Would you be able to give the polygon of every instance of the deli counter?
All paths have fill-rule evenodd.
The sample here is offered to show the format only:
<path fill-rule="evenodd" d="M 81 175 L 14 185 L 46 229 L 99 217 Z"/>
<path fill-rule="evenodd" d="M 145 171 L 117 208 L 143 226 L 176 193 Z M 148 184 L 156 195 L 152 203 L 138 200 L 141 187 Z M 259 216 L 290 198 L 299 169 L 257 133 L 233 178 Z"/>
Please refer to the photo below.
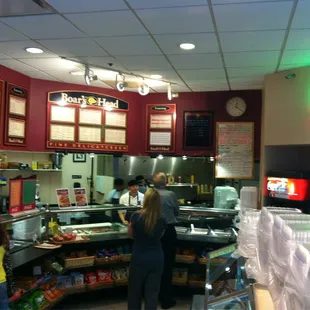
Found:
<path fill-rule="evenodd" d="M 43 292 L 41 281 L 46 283 L 47 279 L 53 279 L 54 287 L 60 288 L 64 294 L 89 291 L 127 285 L 132 242 L 127 233 L 127 227 L 122 224 L 108 221 L 94 223 L 94 215 L 99 214 L 99 220 L 104 212 L 108 220 L 112 212 L 123 210 L 134 211 L 138 208 L 111 204 L 79 208 L 61 209 L 47 206 L 41 210 L 25 213 L 18 216 L 4 215 L 0 218 L 2 224 L 7 226 L 11 237 L 11 259 L 16 279 L 17 286 L 23 290 L 22 296 L 30 294 L 34 287 Z M 234 224 L 237 211 L 187 206 L 181 206 L 176 226 L 177 234 L 177 252 L 175 264 L 173 271 L 173 285 L 190 288 L 199 294 L 205 290 L 207 257 L 210 252 L 235 243 L 237 234 Z M 222 258 L 215 258 L 215 265 L 223 262 Z M 58 299 L 50 302 L 52 308 Z M 106 277 L 101 276 L 103 268 L 105 271 Z M 12 303 L 18 303 L 19 299 Z"/>

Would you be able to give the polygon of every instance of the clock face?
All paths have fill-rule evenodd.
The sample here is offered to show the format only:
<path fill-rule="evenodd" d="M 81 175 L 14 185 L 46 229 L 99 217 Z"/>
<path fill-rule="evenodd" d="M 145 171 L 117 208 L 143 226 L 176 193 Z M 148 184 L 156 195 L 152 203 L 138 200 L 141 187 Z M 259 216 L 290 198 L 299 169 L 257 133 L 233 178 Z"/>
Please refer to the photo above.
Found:
<path fill-rule="evenodd" d="M 228 114 L 234 117 L 239 117 L 245 113 L 246 109 L 246 104 L 244 100 L 242 98 L 238 97 L 233 97 L 235 98 L 231 98 L 226 104 L 226 109 Z"/>

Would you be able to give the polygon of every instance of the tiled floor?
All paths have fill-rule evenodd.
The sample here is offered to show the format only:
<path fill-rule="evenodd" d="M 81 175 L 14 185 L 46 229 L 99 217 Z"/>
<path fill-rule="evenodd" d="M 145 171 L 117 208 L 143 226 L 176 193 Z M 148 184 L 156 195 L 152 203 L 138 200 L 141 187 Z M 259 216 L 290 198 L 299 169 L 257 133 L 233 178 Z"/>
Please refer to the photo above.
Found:
<path fill-rule="evenodd" d="M 60 304 L 52 309 L 57 310 L 127 310 L 127 300 L 126 293 L 124 290 L 119 292 L 107 291 L 103 291 L 84 293 L 77 295 L 73 295 L 68 297 Z M 191 303 L 191 297 L 190 295 L 176 298 L 178 304 L 172 309 L 177 310 L 189 310 Z M 161 309 L 159 305 L 158 309 Z"/>

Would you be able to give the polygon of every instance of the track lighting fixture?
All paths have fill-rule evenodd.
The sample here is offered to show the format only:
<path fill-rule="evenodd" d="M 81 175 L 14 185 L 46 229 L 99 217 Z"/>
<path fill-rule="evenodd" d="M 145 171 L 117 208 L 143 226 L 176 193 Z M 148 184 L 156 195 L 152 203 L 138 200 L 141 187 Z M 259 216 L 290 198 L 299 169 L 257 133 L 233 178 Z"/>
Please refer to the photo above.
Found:
<path fill-rule="evenodd" d="M 171 83 L 169 83 L 168 86 L 167 94 L 168 98 L 168 100 L 172 100 L 174 98 L 178 98 L 179 96 L 179 94 L 172 91 Z"/>
<path fill-rule="evenodd" d="M 141 84 L 138 88 L 138 91 L 140 95 L 144 96 L 149 94 L 150 90 L 150 87 L 146 84 L 145 83 Z"/>
<path fill-rule="evenodd" d="M 92 73 L 94 72 L 89 69 L 89 66 L 86 65 L 85 67 L 84 78 L 86 84 L 89 85 L 90 85 L 92 81 L 98 80 L 98 79 L 97 75 L 95 75 Z"/>
<path fill-rule="evenodd" d="M 128 85 L 125 81 L 125 76 L 121 74 L 117 74 L 116 77 L 116 89 L 117 87 L 118 91 L 123 92 Z"/>

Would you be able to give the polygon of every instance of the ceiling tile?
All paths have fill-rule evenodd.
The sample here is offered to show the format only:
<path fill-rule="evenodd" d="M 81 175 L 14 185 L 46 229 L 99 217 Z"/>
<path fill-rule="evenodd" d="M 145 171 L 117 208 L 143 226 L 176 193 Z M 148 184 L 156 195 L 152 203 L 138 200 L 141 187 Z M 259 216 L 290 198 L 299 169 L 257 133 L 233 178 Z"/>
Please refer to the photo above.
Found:
<path fill-rule="evenodd" d="M 0 53 L 0 59 L 10 59 L 12 58 L 4 54 Z"/>
<path fill-rule="evenodd" d="M 93 12 L 104 11 L 119 10 L 128 9 L 123 0 L 112 0 L 114 1 L 97 0 L 46 0 L 51 6 L 55 8 L 58 12 L 63 13 L 86 12 Z"/>
<path fill-rule="evenodd" d="M 59 80 L 52 76 L 45 73 L 41 71 L 24 71 L 26 72 L 22 72 L 26 75 L 32 78 L 37 79 L 48 80 L 55 81 L 59 81 Z"/>
<path fill-rule="evenodd" d="M 151 77 L 151 75 L 158 75 L 158 74 L 162 75 L 162 80 L 166 80 L 174 82 L 181 82 L 181 80 L 180 78 L 175 71 L 171 70 L 172 71 L 160 70 L 149 70 L 145 71 L 143 70 L 139 70 L 137 71 L 133 71 L 134 74 L 141 75 L 147 77 Z"/>
<path fill-rule="evenodd" d="M 268 2 L 285 1 L 291 2 L 294 0 L 211 0 L 213 5 L 224 4 L 236 4 L 245 3 L 262 2 Z"/>
<path fill-rule="evenodd" d="M 172 7 L 180 7 L 184 6 L 188 7 L 190 4 L 190 6 L 201 5 L 207 5 L 208 1 L 206 0 L 190 0 L 192 1 L 184 0 L 158 0 L 154 1 L 138 0 L 128 0 L 129 4 L 135 9 L 157 8 Z"/>
<path fill-rule="evenodd" d="M 32 71 L 36 71 L 36 69 L 32 67 L 17 60 L 13 59 L 3 59 L 5 60 L 0 60 L 0 64 L 11 69 L 19 72 L 22 73 L 28 71 L 26 72 Z"/>
<path fill-rule="evenodd" d="M 172 54 L 199 53 L 211 53 L 218 52 L 219 49 L 216 37 L 214 33 L 194 33 L 190 34 L 182 34 L 160 35 L 155 35 L 154 37 L 166 55 L 167 54 Z M 196 48 L 191 51 L 186 51 L 181 49 L 179 46 L 183 42 L 195 44 Z"/>
<path fill-rule="evenodd" d="M 34 59 L 22 59 L 22 62 L 27 65 L 31 66 L 36 69 L 44 71 L 52 70 L 55 71 L 75 70 L 77 68 L 77 64 L 73 62 L 59 58 L 38 58 Z"/>
<path fill-rule="evenodd" d="M 164 56 L 119 56 L 115 58 L 125 65 L 124 66 L 129 70 L 134 71 L 146 70 L 145 69 L 147 68 L 151 70 L 159 70 L 161 69 L 166 70 L 171 68 L 170 64 L 168 62 Z"/>
<path fill-rule="evenodd" d="M 218 78 L 225 79 L 225 73 L 224 69 L 202 69 L 200 70 L 178 70 L 179 73 L 186 82 L 189 83 L 192 81 L 206 80 L 209 79 L 216 79 Z"/>
<path fill-rule="evenodd" d="M 191 92 L 191 91 L 187 86 L 183 85 L 173 85 L 172 87 L 172 91 L 175 92 Z M 167 92 L 167 86 L 159 86 L 157 87 L 151 87 L 157 92 Z"/>
<path fill-rule="evenodd" d="M 16 41 L 0 42 L 0 53 L 3 53 L 8 55 L 13 58 L 36 58 L 40 55 L 39 57 L 42 58 L 56 57 L 56 55 L 48 50 L 43 48 L 41 45 L 31 40 L 26 40 L 24 41 Z M 32 47 L 39 48 L 43 50 L 42 54 L 33 54 L 29 53 L 24 49 L 28 47 Z"/>
<path fill-rule="evenodd" d="M 220 85 L 209 86 L 199 85 L 191 86 L 190 88 L 195 92 L 202 92 L 219 91 L 229 91 L 229 87 L 228 84 L 218 84 Z"/>
<path fill-rule="evenodd" d="M 139 35 L 146 34 L 146 31 L 143 27 L 135 17 L 132 12 L 128 10 L 129 11 L 121 11 L 101 12 L 78 14 L 69 14 L 65 15 L 68 19 L 89 36 L 94 37 L 110 36 L 119 35 Z"/>
<path fill-rule="evenodd" d="M 215 54 L 202 54 L 174 55 L 170 55 L 168 56 L 173 65 L 176 69 L 203 69 L 222 68 L 222 60 L 219 54 L 213 53 Z"/>
<path fill-rule="evenodd" d="M 68 39 L 40 40 L 38 42 L 55 53 L 60 56 L 72 57 L 73 56 L 105 56 L 108 54 L 104 50 L 97 45 L 94 41 L 88 38 L 76 38 L 72 39 Z"/>
<path fill-rule="evenodd" d="M 291 29 L 299 29 L 310 28 L 310 21 L 309 16 L 310 8 L 310 4 L 309 0 L 299 0 L 297 6 L 295 13 L 294 18 L 292 22 Z"/>
<path fill-rule="evenodd" d="M 198 31 L 201 32 L 213 32 L 214 30 L 208 7 L 209 6 L 193 6 L 193 7 L 157 9 L 149 10 L 138 10 L 136 11 L 139 16 L 143 22 L 152 34 L 194 33 Z"/>
<path fill-rule="evenodd" d="M 122 55 L 155 55 L 162 54 L 150 36 L 117 36 L 115 37 L 109 37 L 95 38 L 96 42 L 97 42 L 106 50 L 113 56 Z"/>
<path fill-rule="evenodd" d="M 259 75 L 261 76 L 255 75 L 257 76 L 247 77 L 229 78 L 230 83 L 239 84 L 263 84 L 264 80 L 264 75 Z"/>
<path fill-rule="evenodd" d="M 306 49 L 310 49 L 310 29 L 305 29 L 303 30 L 292 30 L 290 31 L 286 45 L 286 50 L 291 50 Z"/>
<path fill-rule="evenodd" d="M 292 69 L 293 70 L 297 68 L 306 67 L 307 67 L 307 65 L 301 64 L 281 64 L 279 68 L 280 72 L 282 70 L 288 70 Z"/>
<path fill-rule="evenodd" d="M 226 53 L 224 54 L 225 62 L 227 67 L 240 67 L 267 66 L 275 66 L 277 63 L 280 53 L 281 52 L 275 51 L 263 51 L 259 52 L 252 52 L 230 53 Z"/>
<path fill-rule="evenodd" d="M 193 81 L 189 83 L 188 82 L 189 87 L 194 88 L 199 86 L 208 87 L 213 87 L 219 85 L 225 86 L 228 85 L 226 79 L 208 79 L 204 80 L 198 81 Z"/>
<path fill-rule="evenodd" d="M 95 66 L 110 68 L 117 70 L 125 71 L 127 70 L 120 61 L 112 57 L 75 57 L 71 59 L 74 60 L 76 60 L 81 62 L 87 64 Z"/>
<path fill-rule="evenodd" d="M 232 68 L 227 68 L 228 76 L 232 78 L 235 77 L 245 77 L 249 76 L 262 75 L 274 73 L 276 66 L 275 64 L 274 66 L 268 67 L 252 67 Z"/>
<path fill-rule="evenodd" d="M 285 51 L 284 51 L 282 59 L 281 64 L 298 64 L 303 65 L 305 66 L 310 64 L 310 50 L 287 50 Z"/>
<path fill-rule="evenodd" d="M 44 39 L 61 38 L 65 38 L 84 37 L 85 35 L 71 24 L 59 15 L 50 14 L 48 15 L 35 15 L 29 16 L 15 17 L 1 18 L 0 21 L 10 26 L 16 30 L 26 35 L 33 39 Z"/>
<path fill-rule="evenodd" d="M 262 84 L 245 84 L 231 83 L 231 90 L 248 90 L 259 89 L 263 89 L 264 87 L 264 85 Z"/>
<path fill-rule="evenodd" d="M 279 30 L 277 31 L 263 31 L 241 32 L 223 32 L 219 33 L 222 48 L 224 52 L 236 52 L 257 51 L 280 50 L 284 39 L 285 31 L 283 30 Z"/>
<path fill-rule="evenodd" d="M 213 7 L 218 28 L 219 31 L 241 31 L 264 30 L 272 30 L 287 29 L 289 18 L 292 7 L 292 2 L 284 1 L 279 2 L 259 2 L 243 4 L 219 5 L 214 5 Z"/>
<path fill-rule="evenodd" d="M 7 41 L 20 40 L 24 40 L 28 38 L 19 33 L 8 26 L 0 22 L 0 41 Z"/>

